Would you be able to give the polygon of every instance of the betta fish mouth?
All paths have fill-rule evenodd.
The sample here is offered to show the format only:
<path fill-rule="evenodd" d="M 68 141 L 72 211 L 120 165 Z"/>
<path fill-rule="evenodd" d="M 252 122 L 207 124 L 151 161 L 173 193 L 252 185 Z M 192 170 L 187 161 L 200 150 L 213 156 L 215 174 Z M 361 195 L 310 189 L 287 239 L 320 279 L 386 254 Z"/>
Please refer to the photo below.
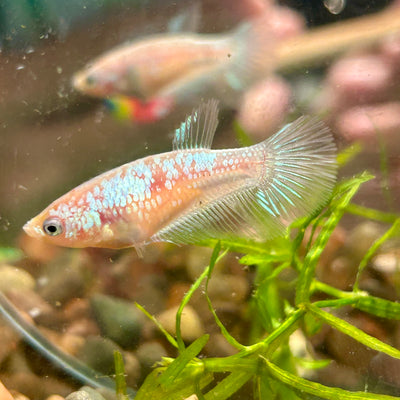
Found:
<path fill-rule="evenodd" d="M 23 227 L 23 231 L 24 229 L 25 233 L 32 237 L 41 237 L 45 236 L 45 235 L 42 229 L 34 224 L 33 225 L 32 220 L 29 220 Z"/>
<path fill-rule="evenodd" d="M 72 77 L 71 83 L 75 90 L 82 91 L 84 88 L 84 78 L 82 74 L 78 73 Z"/>

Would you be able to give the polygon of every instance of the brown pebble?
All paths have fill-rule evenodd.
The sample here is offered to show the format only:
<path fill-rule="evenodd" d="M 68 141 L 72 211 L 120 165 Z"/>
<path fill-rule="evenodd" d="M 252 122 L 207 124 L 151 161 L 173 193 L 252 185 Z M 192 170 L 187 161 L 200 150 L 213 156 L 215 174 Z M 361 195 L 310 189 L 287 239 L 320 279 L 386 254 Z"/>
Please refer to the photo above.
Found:
<path fill-rule="evenodd" d="M 39 330 L 53 343 L 59 347 L 68 354 L 75 355 L 78 353 L 85 342 L 85 339 L 81 336 L 63 332 L 63 333 L 58 332 L 50 329 L 42 328 Z"/>
<path fill-rule="evenodd" d="M 168 296 L 166 306 L 166 308 L 170 308 L 174 306 L 176 306 L 180 304 L 184 296 L 190 288 L 191 286 L 189 283 L 185 282 L 178 282 L 171 284 L 171 285 L 168 291 Z"/>
<path fill-rule="evenodd" d="M 82 337 L 86 337 L 92 335 L 99 335 L 100 331 L 98 326 L 94 320 L 86 318 L 80 318 L 75 320 L 70 324 L 68 326 L 65 330 L 65 333 L 73 334 L 74 335 L 78 335 Z"/>
<path fill-rule="evenodd" d="M 349 290 L 354 283 L 357 271 L 358 264 L 353 261 L 346 256 L 338 256 L 328 264 L 322 265 L 318 265 L 317 272 L 317 277 L 322 281 L 339 289 L 345 290 Z"/>
<path fill-rule="evenodd" d="M 237 353 L 237 349 L 232 346 L 225 338 L 221 333 L 215 333 L 210 335 L 210 338 L 206 345 L 204 349 L 208 356 L 213 357 L 225 357 L 230 356 Z"/>
<path fill-rule="evenodd" d="M 181 332 L 183 340 L 190 342 L 193 341 L 199 337 L 204 333 L 204 330 L 202 322 L 198 314 L 192 307 L 188 305 L 184 309 L 182 313 L 181 324 Z M 166 310 L 156 317 L 158 320 L 165 329 L 170 333 L 174 335 L 176 334 L 176 313 L 179 307 L 173 307 Z"/>
<path fill-rule="evenodd" d="M 241 276 L 230 275 L 224 274 L 216 274 L 211 277 L 208 286 L 208 293 L 212 301 L 231 301 L 237 303 L 242 303 L 246 298 L 250 290 L 248 281 L 245 277 Z"/>
<path fill-rule="evenodd" d="M 167 292 L 167 283 L 166 279 L 164 275 L 148 274 L 141 277 L 137 283 L 137 287 L 133 297 L 133 300 L 144 307 L 147 311 L 153 314 L 159 313 L 161 310 L 165 309 L 165 305 Z"/>
<path fill-rule="evenodd" d="M 400 251 L 393 251 L 391 252 L 379 254 L 374 257 L 372 261 L 372 268 L 377 271 L 383 274 L 395 274 L 399 272 L 400 268 Z"/>
<path fill-rule="evenodd" d="M 74 321 L 75 319 L 88 318 L 92 316 L 90 304 L 88 298 L 73 298 L 65 305 L 63 309 L 63 313 L 65 320 L 70 321 Z"/>
<path fill-rule="evenodd" d="M 212 253 L 212 249 L 192 246 L 187 250 L 185 262 L 186 266 L 186 270 L 190 278 L 194 281 L 199 277 L 204 270 L 207 265 L 209 264 Z M 214 271 L 218 271 L 223 267 L 224 263 L 223 261 L 215 265 Z"/>
<path fill-rule="evenodd" d="M 369 373 L 377 379 L 382 380 L 389 384 L 396 385 L 396 387 L 400 387 L 400 360 L 389 356 L 383 353 L 380 353 L 375 356 L 372 359 L 369 366 Z"/>
<path fill-rule="evenodd" d="M 65 398 L 61 396 L 57 395 L 53 395 L 49 396 L 46 400 L 65 400 Z"/>
<path fill-rule="evenodd" d="M 356 369 L 357 370 L 366 371 L 372 357 L 376 355 L 376 352 L 367 347 L 348 336 L 336 330 L 332 329 L 327 338 L 326 345 L 329 355 L 339 362 Z"/>
<path fill-rule="evenodd" d="M 332 360 L 328 366 L 318 371 L 318 381 L 326 385 L 337 387 L 343 387 L 350 388 L 354 390 L 365 390 L 365 381 L 363 376 L 360 371 L 358 371 L 348 366 L 341 364 L 334 360 Z"/>
<path fill-rule="evenodd" d="M 39 294 L 32 290 L 26 290 L 22 291 L 18 290 L 13 290 L 8 292 L 8 297 L 18 309 L 26 313 L 37 323 L 52 329 L 61 328 L 63 323 L 63 319 L 60 312 L 47 303 Z"/>
<path fill-rule="evenodd" d="M 357 341 L 349 336 L 342 333 L 334 329 L 331 329 L 326 338 L 326 347 L 330 355 L 332 355 L 337 361 L 361 371 L 366 371 L 372 358 L 377 354 L 377 351 L 373 350 Z M 387 334 L 375 319 L 366 314 L 359 312 L 355 313 L 350 317 L 345 314 L 345 310 L 343 309 L 339 312 L 339 316 L 366 333 L 384 342 L 388 342 Z"/>
<path fill-rule="evenodd" d="M 74 389 L 71 386 L 55 378 L 48 376 L 44 379 L 32 373 L 27 373 L 23 372 L 19 373 L 17 372 L 11 376 L 3 375 L 3 382 L 6 386 L 23 394 L 30 399 L 42 399 L 50 396 L 56 393 L 64 397 Z"/>
<path fill-rule="evenodd" d="M 144 343 L 139 346 L 135 353 L 137 358 L 139 361 L 142 369 L 141 374 L 141 378 L 143 379 L 151 372 L 153 368 L 155 363 L 161 361 L 162 357 L 166 357 L 168 354 L 164 347 L 160 343 L 156 341 L 149 341 Z"/>
<path fill-rule="evenodd" d="M 33 290 L 35 286 L 35 279 L 26 271 L 22 269 L 15 267 L 11 265 L 0 265 L 0 292 L 7 292 L 14 289 L 17 290 Z"/>
<path fill-rule="evenodd" d="M 359 224 L 352 229 L 349 233 L 347 237 L 345 245 L 346 251 L 346 255 L 358 264 L 364 256 L 372 244 L 377 239 L 383 234 L 384 230 L 380 224 L 371 221 L 367 221 Z"/>
<path fill-rule="evenodd" d="M 84 338 L 78 335 L 67 333 L 63 333 L 60 338 L 59 343 L 60 348 L 67 353 L 71 355 L 77 355 L 84 344 Z"/>
<path fill-rule="evenodd" d="M 135 354 L 128 352 L 124 352 L 124 367 L 126 375 L 126 381 L 128 386 L 135 387 L 137 386 L 141 375 L 141 367 L 140 362 Z"/>
<path fill-rule="evenodd" d="M 42 275 L 37 280 L 37 292 L 47 301 L 51 304 L 57 305 L 66 303 L 76 297 L 84 297 L 86 290 L 91 282 L 92 276 L 89 269 L 90 261 L 88 254 L 86 252 L 75 249 L 64 253 L 51 263 L 47 264 L 43 271 Z"/>
<path fill-rule="evenodd" d="M 15 332 L 12 328 L 7 325 L 1 319 L 0 324 L 0 364 L 13 352 L 14 352 L 17 346 L 20 341 L 20 337 Z"/>

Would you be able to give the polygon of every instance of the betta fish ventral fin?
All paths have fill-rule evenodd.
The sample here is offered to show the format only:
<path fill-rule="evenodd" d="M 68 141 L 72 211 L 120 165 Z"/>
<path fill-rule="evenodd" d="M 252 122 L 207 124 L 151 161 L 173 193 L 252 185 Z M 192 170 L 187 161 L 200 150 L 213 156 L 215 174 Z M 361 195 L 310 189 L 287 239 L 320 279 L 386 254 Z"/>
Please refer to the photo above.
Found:
<path fill-rule="evenodd" d="M 329 129 L 317 118 L 302 117 L 293 123 L 287 125 L 272 137 L 248 149 L 258 154 L 259 162 L 246 183 L 239 186 L 233 181 L 225 185 L 220 185 L 212 191 L 202 194 L 187 212 L 159 231 L 151 240 L 156 241 L 169 241 L 177 244 L 199 242 L 210 237 L 222 239 L 228 239 L 236 237 L 246 237 L 258 240 L 264 240 L 281 235 L 295 219 L 306 215 L 322 207 L 328 199 L 335 183 L 337 170 L 336 157 L 336 147 Z"/>
<path fill-rule="evenodd" d="M 203 148 L 211 148 L 213 139 L 218 123 L 218 100 L 212 99 L 206 102 L 202 102 L 199 107 L 195 108 L 192 112 L 174 133 L 173 146 L 173 150 L 183 150 Z"/>

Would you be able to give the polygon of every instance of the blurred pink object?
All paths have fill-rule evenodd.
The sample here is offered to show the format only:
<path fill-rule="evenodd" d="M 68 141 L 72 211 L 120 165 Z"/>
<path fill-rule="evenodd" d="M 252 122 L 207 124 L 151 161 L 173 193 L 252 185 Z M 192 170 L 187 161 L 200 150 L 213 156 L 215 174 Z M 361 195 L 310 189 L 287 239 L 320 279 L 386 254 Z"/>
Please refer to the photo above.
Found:
<path fill-rule="evenodd" d="M 210 27 L 220 26 L 221 20 L 223 20 L 224 29 L 230 26 L 234 26 L 243 20 L 259 16 L 263 14 L 270 14 L 273 5 L 271 0 L 240 0 L 236 1 L 228 0 L 202 0 L 203 9 L 203 13 L 206 17 L 207 21 L 206 24 Z"/>
<path fill-rule="evenodd" d="M 383 58 L 391 65 L 396 74 L 400 74 L 400 34 L 394 35 L 396 36 L 391 36 L 385 40 L 382 44 L 381 49 Z"/>
<path fill-rule="evenodd" d="M 278 76 L 274 76 L 258 83 L 248 90 L 243 97 L 240 105 L 237 119 L 242 128 L 257 141 L 264 139 L 277 130 L 283 122 L 290 107 L 292 96 L 291 88 L 287 82 Z"/>
<path fill-rule="evenodd" d="M 275 6 L 269 12 L 270 19 L 271 23 L 271 28 L 277 40 L 285 39 L 299 34 L 305 30 L 306 24 L 304 18 L 298 13 L 287 7 L 283 7 Z"/>
<path fill-rule="evenodd" d="M 328 107 L 337 110 L 346 108 L 350 105 L 358 105 L 385 100 L 388 92 L 393 85 L 393 75 L 391 66 L 382 57 L 375 55 L 359 55 L 341 59 L 333 65 L 328 73 L 328 95 L 327 97 Z"/>
<path fill-rule="evenodd" d="M 227 8 L 237 14 L 241 19 L 245 19 L 251 17 L 255 17 L 266 12 L 270 10 L 271 6 L 271 1 L 263 0 L 242 0 L 234 2 L 231 0 L 221 0 Z"/>
<path fill-rule="evenodd" d="M 349 141 L 354 141 L 361 140 L 367 145 L 369 149 L 376 151 L 380 136 L 388 147 L 388 151 L 400 151 L 400 102 L 392 102 L 379 105 L 369 106 L 355 107 L 339 115 L 335 123 L 335 126 L 338 132 Z"/>

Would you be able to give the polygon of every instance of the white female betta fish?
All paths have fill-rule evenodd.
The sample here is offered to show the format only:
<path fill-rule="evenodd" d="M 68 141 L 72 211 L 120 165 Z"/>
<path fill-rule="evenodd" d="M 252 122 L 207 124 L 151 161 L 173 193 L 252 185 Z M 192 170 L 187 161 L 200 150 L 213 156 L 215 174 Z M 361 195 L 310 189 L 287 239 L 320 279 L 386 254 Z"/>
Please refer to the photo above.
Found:
<path fill-rule="evenodd" d="M 150 123 L 165 117 L 176 107 L 181 106 L 191 108 L 198 104 L 200 98 L 205 96 L 218 98 L 225 106 L 235 107 L 241 94 L 253 84 L 268 75 L 274 68 L 274 53 L 275 43 L 272 33 L 270 16 L 262 16 L 242 22 L 233 32 L 213 34 L 187 33 L 168 33 L 148 36 L 119 46 L 99 56 L 73 77 L 73 85 L 77 91 L 93 96 L 108 99 L 106 103 L 114 114 L 137 122 Z"/>
<path fill-rule="evenodd" d="M 234 149 L 211 150 L 210 146 L 218 123 L 218 106 L 214 99 L 197 107 L 176 132 L 173 144 L 173 151 L 146 157 L 113 169 L 77 187 L 54 202 L 24 226 L 25 231 L 32 236 L 46 239 L 55 244 L 72 247 L 96 247 L 119 248 L 132 246 L 139 250 L 145 245 L 153 242 L 166 241 L 178 244 L 194 243 L 210 237 L 221 238 L 240 236 L 263 240 L 282 234 L 287 226 L 295 219 L 309 213 L 322 206 L 327 200 L 335 183 L 337 167 L 335 159 L 336 148 L 329 130 L 318 118 L 302 117 L 287 125 L 267 140 L 249 147 Z"/>

